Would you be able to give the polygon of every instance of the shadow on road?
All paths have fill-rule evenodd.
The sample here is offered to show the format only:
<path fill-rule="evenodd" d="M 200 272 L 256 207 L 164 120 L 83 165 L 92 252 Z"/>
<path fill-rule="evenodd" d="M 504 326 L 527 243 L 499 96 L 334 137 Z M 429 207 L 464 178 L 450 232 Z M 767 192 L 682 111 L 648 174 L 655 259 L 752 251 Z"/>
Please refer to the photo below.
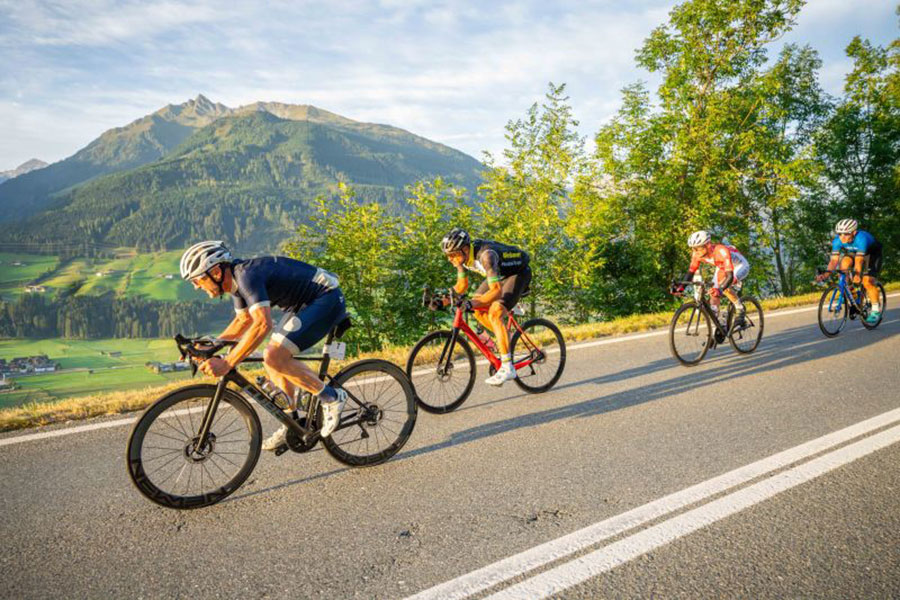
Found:
<path fill-rule="evenodd" d="M 731 381 L 861 349 L 896 334 L 896 326 L 900 321 L 900 308 L 887 311 L 881 326 L 873 331 L 865 331 L 857 322 L 850 322 L 838 338 L 825 338 L 814 324 L 789 329 L 764 337 L 759 349 L 751 355 L 724 354 L 704 362 L 698 367 L 688 368 L 680 366 L 670 357 L 627 370 L 572 381 L 554 388 L 549 394 L 557 394 L 567 388 L 614 383 L 669 369 L 680 375 L 625 390 L 620 390 L 576 403 L 476 426 L 450 435 L 446 440 L 399 454 L 391 462 L 401 461 L 519 429 L 542 425 L 563 419 L 592 417 L 726 381 Z M 224 502 L 234 501 L 332 476 L 351 469 L 344 467 L 232 497 Z M 471 406 L 475 408 L 530 396 L 526 393 Z"/>

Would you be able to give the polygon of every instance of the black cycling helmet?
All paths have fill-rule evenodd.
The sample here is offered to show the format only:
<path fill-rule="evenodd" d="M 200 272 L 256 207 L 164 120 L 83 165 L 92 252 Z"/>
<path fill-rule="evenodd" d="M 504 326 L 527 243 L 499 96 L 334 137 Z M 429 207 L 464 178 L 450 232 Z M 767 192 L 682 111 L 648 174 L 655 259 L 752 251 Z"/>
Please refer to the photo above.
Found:
<path fill-rule="evenodd" d="M 459 251 L 470 244 L 470 235 L 464 230 L 455 226 L 442 240 L 441 245 L 442 252 L 446 254 L 453 252 Z"/>

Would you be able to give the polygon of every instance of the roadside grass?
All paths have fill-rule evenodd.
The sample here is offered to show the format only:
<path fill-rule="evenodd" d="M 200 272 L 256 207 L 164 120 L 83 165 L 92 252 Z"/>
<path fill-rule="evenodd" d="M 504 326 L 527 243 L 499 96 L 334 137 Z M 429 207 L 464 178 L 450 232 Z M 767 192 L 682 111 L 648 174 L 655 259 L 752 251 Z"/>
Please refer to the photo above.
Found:
<path fill-rule="evenodd" d="M 154 375 L 142 367 L 134 367 L 135 372 L 130 380 L 125 372 L 133 369 L 122 369 L 124 381 L 113 391 L 104 391 L 105 385 L 98 377 L 83 385 L 96 385 L 92 390 L 99 392 L 79 397 L 58 398 L 52 401 L 28 401 L 23 405 L 0 409 L 0 432 L 41 426 L 55 423 L 130 412 L 144 408 L 165 393 L 184 385 L 187 374 L 166 375 L 172 378 L 179 377 L 177 381 L 170 380 L 161 385 L 148 385 L 135 375 L 138 369 L 149 375 Z M 90 353 L 98 353 L 100 348 L 111 349 L 122 348 L 123 358 L 127 349 L 133 358 L 138 354 L 148 356 L 147 360 L 166 360 L 173 343 L 169 340 L 99 340 L 95 341 L 37 340 L 28 342 L 16 342 L 16 352 L 10 352 L 11 341 L 0 342 L 0 357 L 44 353 L 53 356 L 53 350 L 62 346 L 77 346 L 76 351 L 69 350 L 71 364 L 85 364 L 90 361 L 100 361 Z M 669 311 L 625 317 L 610 321 L 561 327 L 565 340 L 573 342 L 651 330 L 668 325 L 673 313 Z M 368 353 L 332 363 L 332 373 L 351 362 L 365 358 L 382 358 L 403 366 L 410 347 L 388 347 L 376 353 Z M 761 302 L 765 311 L 816 304 L 823 292 L 819 291 L 799 296 L 767 299 Z M 900 281 L 885 285 L 887 292 L 900 290 Z M 246 370 L 251 377 L 263 372 L 260 368 Z M 139 389 L 121 389 L 121 385 L 144 386 Z M 213 382 L 210 378 L 198 376 L 196 382 Z M 117 373 L 108 385 L 116 386 Z M 47 378 L 63 377 L 67 375 L 48 375 Z M 137 349 L 135 345 L 143 346 L 144 350 Z M 27 377 L 16 381 L 25 382 Z M 82 392 L 88 387 L 79 387 Z"/>

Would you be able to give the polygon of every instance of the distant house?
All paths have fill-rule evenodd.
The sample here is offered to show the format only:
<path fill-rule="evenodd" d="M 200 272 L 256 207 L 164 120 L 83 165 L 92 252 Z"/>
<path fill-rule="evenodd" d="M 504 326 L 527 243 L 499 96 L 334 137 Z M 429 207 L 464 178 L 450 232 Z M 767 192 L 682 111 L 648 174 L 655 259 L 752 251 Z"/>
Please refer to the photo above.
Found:
<path fill-rule="evenodd" d="M 174 279 L 174 275 L 170 274 L 166 274 L 168 275 L 165 275 L 165 279 L 170 280 Z"/>
<path fill-rule="evenodd" d="M 4 377 L 15 374 L 24 375 L 38 373 L 48 373 L 56 371 L 60 369 L 61 365 L 52 361 L 45 355 L 37 355 L 26 357 L 17 357 L 10 360 L 0 359 L 0 374 Z"/>
<path fill-rule="evenodd" d="M 46 287 L 42 285 L 26 285 L 24 289 L 26 293 L 46 293 Z"/>
<path fill-rule="evenodd" d="M 25 264 L 20 261 L 16 261 L 11 264 L 14 266 L 25 266 L 23 265 Z"/>

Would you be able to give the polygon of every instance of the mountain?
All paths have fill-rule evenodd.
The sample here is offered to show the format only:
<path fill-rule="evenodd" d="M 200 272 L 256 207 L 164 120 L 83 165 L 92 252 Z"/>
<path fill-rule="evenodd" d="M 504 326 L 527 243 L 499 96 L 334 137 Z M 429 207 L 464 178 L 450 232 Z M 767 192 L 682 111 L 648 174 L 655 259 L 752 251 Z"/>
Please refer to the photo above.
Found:
<path fill-rule="evenodd" d="M 14 169 L 6 171 L 0 171 L 0 182 L 17 177 L 26 173 L 46 167 L 48 163 L 38 159 L 33 158 L 20 165 Z"/>
<path fill-rule="evenodd" d="M 310 201 L 318 196 L 334 194 L 339 181 L 351 183 L 360 199 L 377 201 L 402 212 L 405 186 L 426 178 L 440 177 L 474 190 L 479 182 L 483 165 L 468 155 L 400 129 L 384 125 L 357 122 L 312 106 L 260 102 L 235 109 L 209 103 L 196 123 L 209 122 L 194 129 L 178 144 L 155 161 L 137 167 L 97 177 L 54 195 L 52 208 L 0 232 L 11 241 L 81 247 L 126 246 L 150 250 L 179 248 L 193 240 L 206 238 L 225 239 L 244 248 L 273 248 L 306 216 Z M 175 115 L 181 128 L 192 128 L 184 122 L 183 104 Z M 166 119 L 158 111 L 148 131 Z M 110 145 L 95 143 L 95 156 Z M 197 115 L 200 97 L 189 111 Z M 130 142 L 128 149 L 147 148 Z M 160 139 L 157 127 L 153 139 Z M 131 134 L 136 122 L 127 128 Z"/>
<path fill-rule="evenodd" d="M 140 166 L 159 159 L 178 145 L 196 130 L 231 112 L 229 108 L 217 103 L 213 103 L 200 94 L 196 99 L 177 105 L 170 105 L 125 126 L 109 130 L 70 157 L 46 167 L 0 183 L 0 221 L 18 219 L 34 214 L 49 207 L 54 201 L 54 194 L 95 177 Z"/>

